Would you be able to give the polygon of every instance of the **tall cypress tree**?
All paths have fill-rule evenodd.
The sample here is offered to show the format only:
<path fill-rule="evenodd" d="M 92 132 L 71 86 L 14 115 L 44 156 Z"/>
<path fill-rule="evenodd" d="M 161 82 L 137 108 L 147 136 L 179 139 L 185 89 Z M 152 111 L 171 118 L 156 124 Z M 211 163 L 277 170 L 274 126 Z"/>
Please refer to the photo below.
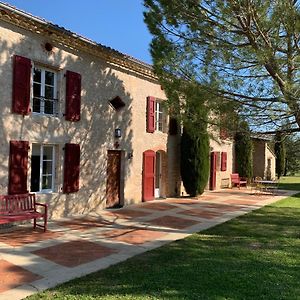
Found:
<path fill-rule="evenodd" d="M 279 179 L 283 173 L 284 175 L 286 156 L 286 152 L 285 148 L 284 139 L 283 135 L 279 132 L 277 132 L 275 136 L 275 143 L 274 147 L 276 158 L 276 173 Z"/>
<path fill-rule="evenodd" d="M 195 196 L 203 193 L 208 181 L 209 173 L 209 136 L 207 130 L 207 122 L 208 112 L 206 102 L 207 97 L 197 85 L 188 85 L 184 91 L 184 93 L 186 104 L 186 109 L 182 118 L 184 127 L 181 142 L 181 176 L 186 192 L 192 196 Z"/>
<path fill-rule="evenodd" d="M 236 166 L 236 170 L 239 174 L 241 177 L 245 177 L 249 180 L 252 178 L 253 174 L 253 146 L 248 125 L 246 122 L 241 122 L 240 125 L 240 129 L 235 135 L 235 144 Z"/>
<path fill-rule="evenodd" d="M 187 193 L 192 196 L 195 196 L 203 193 L 208 180 L 209 170 L 209 138 L 207 132 L 201 132 L 200 129 L 198 133 L 193 132 L 189 132 L 187 128 L 184 126 L 181 142 L 181 175 L 184 187 Z"/>

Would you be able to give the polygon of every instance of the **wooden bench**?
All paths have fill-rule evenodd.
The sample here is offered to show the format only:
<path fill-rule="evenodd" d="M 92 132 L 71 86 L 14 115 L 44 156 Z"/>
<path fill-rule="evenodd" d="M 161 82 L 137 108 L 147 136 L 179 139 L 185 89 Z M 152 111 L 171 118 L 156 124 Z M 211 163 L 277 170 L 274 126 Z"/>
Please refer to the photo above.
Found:
<path fill-rule="evenodd" d="M 239 175 L 238 173 L 234 173 L 230 175 L 231 177 L 231 186 L 232 188 L 235 184 L 240 190 L 240 186 L 243 185 L 247 186 L 247 180 L 242 180 Z"/>
<path fill-rule="evenodd" d="M 26 220 L 34 219 L 34 225 L 33 223 L 34 228 L 38 227 L 43 228 L 44 232 L 46 231 L 47 227 L 47 204 L 44 204 L 36 202 L 35 194 L 21 194 L 17 195 L 0 195 L 0 224 L 4 224 Z M 43 225 L 37 223 L 37 219 L 41 219 L 39 218 L 43 218 Z M 37 211 L 37 206 L 43 207 L 43 212 Z"/>

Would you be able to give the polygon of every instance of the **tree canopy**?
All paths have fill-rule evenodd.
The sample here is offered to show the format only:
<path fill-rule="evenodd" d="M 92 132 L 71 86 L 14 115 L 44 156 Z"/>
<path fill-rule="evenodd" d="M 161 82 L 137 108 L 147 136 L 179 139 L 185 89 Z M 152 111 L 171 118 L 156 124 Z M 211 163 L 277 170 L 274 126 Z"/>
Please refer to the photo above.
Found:
<path fill-rule="evenodd" d="M 212 111 L 233 110 L 249 123 L 250 128 L 263 131 L 274 132 L 284 123 L 289 125 L 290 131 L 299 131 L 300 126 L 300 3 L 296 0 L 144 0 L 145 10 L 145 21 L 153 37 L 151 47 L 154 69 L 166 90 L 168 97 L 174 96 L 174 89 L 181 84 L 188 85 L 197 85 L 209 95 L 207 103 Z"/>

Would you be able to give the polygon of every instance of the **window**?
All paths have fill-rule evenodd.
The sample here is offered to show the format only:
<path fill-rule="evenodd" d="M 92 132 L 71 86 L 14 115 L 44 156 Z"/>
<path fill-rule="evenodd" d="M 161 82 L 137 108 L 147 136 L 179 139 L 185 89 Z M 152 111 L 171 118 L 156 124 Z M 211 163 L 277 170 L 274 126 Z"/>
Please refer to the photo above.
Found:
<path fill-rule="evenodd" d="M 49 115 L 53 115 L 57 114 L 58 110 L 57 104 L 58 102 L 56 98 L 57 92 L 57 73 L 51 70 L 36 66 L 33 70 L 33 112 L 43 114 Z"/>
<path fill-rule="evenodd" d="M 31 192 L 50 192 L 54 190 L 54 184 L 55 162 L 55 146 L 51 145 L 46 145 L 34 144 L 32 145 L 31 168 Z"/>
<path fill-rule="evenodd" d="M 112 106 L 116 111 L 124 107 L 125 105 L 125 104 L 122 99 L 118 96 L 113 99 L 109 101 Z"/>
<path fill-rule="evenodd" d="M 221 152 L 221 171 L 226 171 L 227 169 L 227 152 Z"/>
<path fill-rule="evenodd" d="M 155 130 L 158 131 L 164 132 L 165 126 L 165 115 L 163 106 L 162 102 L 156 101 L 155 106 Z"/>

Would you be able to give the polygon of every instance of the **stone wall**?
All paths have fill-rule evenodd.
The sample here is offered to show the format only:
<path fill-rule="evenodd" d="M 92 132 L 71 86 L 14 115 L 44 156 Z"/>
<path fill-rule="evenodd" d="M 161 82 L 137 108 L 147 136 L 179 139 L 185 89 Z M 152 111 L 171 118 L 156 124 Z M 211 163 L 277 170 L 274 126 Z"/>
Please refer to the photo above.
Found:
<path fill-rule="evenodd" d="M 28 32 L 13 25 L 0 21 L 0 74 L 1 123 L 0 128 L 1 145 L 0 162 L 0 193 L 7 193 L 9 144 L 9 140 L 26 140 L 30 143 L 42 143 L 56 145 L 56 166 L 55 188 L 53 193 L 38 194 L 38 199 L 49 204 L 51 217 L 55 217 L 94 212 L 105 207 L 107 155 L 108 149 L 115 149 L 118 141 L 117 149 L 125 151 L 124 170 L 124 205 L 141 202 L 142 186 L 142 166 L 143 152 L 148 149 L 166 152 L 168 169 L 165 173 L 167 178 L 165 190 L 166 195 L 173 195 L 178 192 L 177 187 L 179 180 L 178 149 L 179 137 L 160 132 L 146 133 L 146 96 L 152 96 L 162 99 L 166 99 L 165 95 L 158 83 L 128 70 L 122 69 L 85 52 L 78 49 L 72 49 L 62 44 L 51 41 L 51 36 L 43 36 Z M 28 117 L 11 113 L 12 94 L 13 60 L 14 54 L 30 58 L 35 65 L 45 66 L 56 71 L 58 75 L 58 89 L 59 111 L 58 116 L 48 116 L 31 113 Z M 80 144 L 81 151 L 80 174 L 80 188 L 79 192 L 67 195 L 62 193 L 64 149 L 65 143 L 75 143 Z M 81 104 L 81 120 L 77 122 L 66 121 L 63 115 L 65 111 L 65 95 L 66 85 L 65 74 L 67 70 L 73 71 L 81 74 L 82 78 Z M 126 105 L 119 111 L 115 111 L 108 102 L 116 96 L 120 97 Z M 114 131 L 118 127 L 122 132 L 122 136 L 118 139 L 114 138 Z M 46 51 L 44 46 L 47 41 L 54 46 L 52 51 Z M 28 182 L 30 182 L 30 158 L 29 167 Z M 29 149 L 29 159 L 31 154 Z"/>

